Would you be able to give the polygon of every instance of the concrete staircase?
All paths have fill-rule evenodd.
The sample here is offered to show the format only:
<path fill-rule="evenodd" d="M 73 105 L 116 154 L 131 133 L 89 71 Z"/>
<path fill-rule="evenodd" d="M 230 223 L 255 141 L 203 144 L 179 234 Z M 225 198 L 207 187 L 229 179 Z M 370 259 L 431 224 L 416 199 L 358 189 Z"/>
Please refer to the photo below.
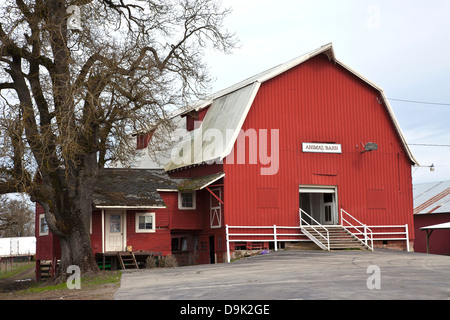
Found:
<path fill-rule="evenodd" d="M 355 249 L 364 250 L 368 249 L 362 241 L 357 238 L 341 226 L 324 226 L 328 230 L 329 238 L 330 250 L 334 250 Z M 327 236 L 324 227 L 316 226 L 303 226 L 301 229 L 304 234 L 317 245 L 324 250 L 328 250 L 328 241 L 322 236 Z"/>

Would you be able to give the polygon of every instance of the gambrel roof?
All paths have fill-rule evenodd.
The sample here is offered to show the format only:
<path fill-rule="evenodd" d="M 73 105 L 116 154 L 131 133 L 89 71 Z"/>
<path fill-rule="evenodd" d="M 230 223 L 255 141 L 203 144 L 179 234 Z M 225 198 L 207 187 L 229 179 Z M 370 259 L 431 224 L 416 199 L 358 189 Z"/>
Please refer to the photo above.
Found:
<path fill-rule="evenodd" d="M 389 115 L 407 154 L 412 164 L 418 164 L 407 144 L 399 125 L 383 90 L 379 87 L 341 62 L 336 59 L 333 48 L 331 43 L 311 52 L 258 74 L 212 95 L 208 99 L 200 101 L 185 109 L 184 114 L 194 111 L 198 111 L 209 106 L 209 109 L 199 128 L 191 132 L 190 139 L 186 139 L 178 145 L 178 154 L 182 155 L 178 161 L 170 161 L 165 168 L 166 172 L 189 166 L 216 161 L 221 162 L 231 151 L 252 104 L 257 94 L 261 84 L 321 54 L 325 54 L 331 61 L 347 70 L 354 75 L 379 92 Z M 223 139 L 219 141 L 215 139 L 201 139 L 210 132 L 219 133 Z M 194 145 L 197 140 L 202 145 Z"/>

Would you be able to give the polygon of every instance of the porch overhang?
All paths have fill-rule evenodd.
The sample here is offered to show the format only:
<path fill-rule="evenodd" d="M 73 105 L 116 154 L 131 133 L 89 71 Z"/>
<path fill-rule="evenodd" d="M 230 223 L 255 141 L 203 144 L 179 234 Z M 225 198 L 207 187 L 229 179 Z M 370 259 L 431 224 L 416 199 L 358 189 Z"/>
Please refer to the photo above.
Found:
<path fill-rule="evenodd" d="M 218 173 L 206 176 L 188 179 L 177 186 L 177 190 L 180 191 L 192 191 L 201 190 L 209 187 L 213 185 L 212 184 L 225 177 L 225 173 L 221 172 Z"/>
<path fill-rule="evenodd" d="M 426 231 L 426 241 L 427 253 L 429 253 L 429 239 L 431 235 L 434 230 L 439 230 L 450 229 L 450 222 L 445 222 L 447 223 L 443 223 L 429 226 L 419 228 L 423 231 Z"/>

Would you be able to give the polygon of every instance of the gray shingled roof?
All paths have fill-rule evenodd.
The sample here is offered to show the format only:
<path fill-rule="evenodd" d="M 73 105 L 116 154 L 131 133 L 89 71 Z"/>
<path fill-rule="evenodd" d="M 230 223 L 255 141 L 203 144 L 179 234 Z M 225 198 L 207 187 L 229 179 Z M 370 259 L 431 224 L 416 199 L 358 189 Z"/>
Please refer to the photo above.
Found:
<path fill-rule="evenodd" d="M 117 207 L 132 208 L 150 208 L 165 207 L 165 204 L 157 189 L 172 190 L 198 190 L 224 176 L 223 172 L 203 177 L 191 178 L 172 178 L 162 169 L 141 169 L 109 168 L 102 170 L 100 174 L 94 190 L 94 207 L 99 208 Z"/>
<path fill-rule="evenodd" d="M 178 184 L 184 180 L 171 178 L 161 169 L 113 169 L 103 169 L 99 176 L 97 183 L 94 189 L 94 206 L 98 208 L 115 206 L 120 207 L 145 207 L 149 208 L 158 207 L 164 207 L 165 203 L 156 189 L 176 189 Z"/>

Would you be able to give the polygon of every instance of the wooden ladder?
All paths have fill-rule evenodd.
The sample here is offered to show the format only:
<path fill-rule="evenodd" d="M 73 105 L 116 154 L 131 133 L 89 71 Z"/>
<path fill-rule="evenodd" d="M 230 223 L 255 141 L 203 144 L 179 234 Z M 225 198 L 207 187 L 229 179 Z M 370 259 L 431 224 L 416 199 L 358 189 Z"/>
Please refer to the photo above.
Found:
<path fill-rule="evenodd" d="M 129 269 L 139 269 L 134 253 L 131 251 L 129 252 L 118 252 L 117 255 L 119 262 L 121 266 L 122 270 Z"/>

